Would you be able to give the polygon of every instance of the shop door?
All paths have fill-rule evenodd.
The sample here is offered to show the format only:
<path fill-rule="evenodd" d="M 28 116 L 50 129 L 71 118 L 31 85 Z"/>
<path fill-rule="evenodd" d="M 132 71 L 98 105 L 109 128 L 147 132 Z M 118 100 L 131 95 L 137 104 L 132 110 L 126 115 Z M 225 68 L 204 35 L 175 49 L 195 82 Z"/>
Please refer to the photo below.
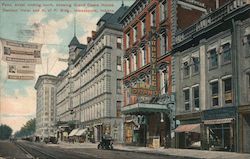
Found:
<path fill-rule="evenodd" d="M 185 134 L 186 133 L 178 133 L 179 135 L 179 148 L 185 148 L 186 143 Z"/>
<path fill-rule="evenodd" d="M 244 116 L 243 131 L 243 143 L 244 143 L 243 147 L 243 151 L 246 153 L 250 153 L 250 143 L 249 145 L 250 141 L 250 115 L 246 115 Z"/>

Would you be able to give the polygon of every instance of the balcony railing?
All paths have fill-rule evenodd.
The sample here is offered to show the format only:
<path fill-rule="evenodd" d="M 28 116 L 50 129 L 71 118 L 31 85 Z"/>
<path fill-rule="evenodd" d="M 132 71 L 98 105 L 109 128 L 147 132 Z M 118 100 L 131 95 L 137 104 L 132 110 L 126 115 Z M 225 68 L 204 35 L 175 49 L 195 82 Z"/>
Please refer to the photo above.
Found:
<path fill-rule="evenodd" d="M 197 32 L 217 22 L 222 20 L 225 16 L 246 5 L 248 4 L 247 0 L 234 0 L 227 3 L 220 8 L 205 16 L 200 19 L 195 23 L 183 31 L 178 34 L 177 32 L 176 40 L 176 44 L 177 44 L 190 37 L 196 32 Z"/>

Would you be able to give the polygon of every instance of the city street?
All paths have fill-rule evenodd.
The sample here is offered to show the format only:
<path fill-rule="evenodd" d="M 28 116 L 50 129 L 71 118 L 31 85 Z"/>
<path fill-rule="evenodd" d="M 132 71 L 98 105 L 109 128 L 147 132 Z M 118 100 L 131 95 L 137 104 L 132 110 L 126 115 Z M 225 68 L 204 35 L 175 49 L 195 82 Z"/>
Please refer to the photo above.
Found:
<path fill-rule="evenodd" d="M 141 153 L 131 152 L 116 150 L 99 150 L 95 148 L 91 147 L 89 148 L 83 147 L 85 148 L 62 148 L 57 145 L 47 144 L 49 145 L 47 145 L 43 143 L 37 143 L 22 141 L 18 141 L 15 143 L 11 143 L 7 141 L 0 141 L 0 159 L 1 157 L 9 159 L 16 158 L 26 158 L 53 159 L 57 158 L 60 159 L 64 158 L 69 159 L 115 159 L 119 158 L 124 159 L 132 159 L 130 158 L 139 159 L 167 159 L 174 158 L 178 159 L 185 158 L 187 157 L 181 157 L 171 156 L 148 154 Z"/>

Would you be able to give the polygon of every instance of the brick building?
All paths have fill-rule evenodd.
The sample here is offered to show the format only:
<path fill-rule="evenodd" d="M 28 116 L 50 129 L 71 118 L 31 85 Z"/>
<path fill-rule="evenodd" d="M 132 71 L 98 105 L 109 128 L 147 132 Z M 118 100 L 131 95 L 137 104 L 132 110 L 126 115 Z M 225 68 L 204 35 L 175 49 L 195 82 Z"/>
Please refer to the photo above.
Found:
<path fill-rule="evenodd" d="M 184 17 L 177 19 L 175 13 L 177 12 L 172 13 L 173 9 L 175 10 L 179 5 L 177 1 L 155 0 L 148 1 L 146 0 L 140 0 L 133 3 L 133 4 L 120 21 L 123 25 L 124 39 L 124 83 L 125 87 L 124 92 L 124 106 L 121 111 L 127 116 L 124 125 L 125 133 L 125 142 L 128 143 L 147 146 L 163 146 L 164 144 L 171 145 L 171 140 L 174 136 L 170 134 L 174 128 L 173 116 L 174 114 L 174 94 L 172 93 L 175 88 L 172 72 L 174 72 L 171 67 L 175 64 L 169 53 L 172 49 L 172 44 L 175 39 L 173 36 L 178 29 L 178 27 L 183 28 L 189 25 L 188 23 L 182 24 L 180 22 Z M 190 13 L 197 12 L 197 6 L 195 9 L 194 4 L 183 1 L 178 9 L 182 11 L 183 6 L 187 5 L 192 8 L 188 10 Z M 195 21 L 199 17 L 189 18 L 189 22 Z"/>

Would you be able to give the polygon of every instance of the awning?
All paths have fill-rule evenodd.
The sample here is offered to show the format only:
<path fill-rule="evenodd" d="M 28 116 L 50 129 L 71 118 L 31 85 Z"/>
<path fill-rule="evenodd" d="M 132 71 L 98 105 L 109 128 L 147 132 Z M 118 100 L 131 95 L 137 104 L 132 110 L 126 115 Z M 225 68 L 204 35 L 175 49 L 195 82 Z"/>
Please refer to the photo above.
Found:
<path fill-rule="evenodd" d="M 79 129 L 74 129 L 70 132 L 69 137 L 70 137 L 75 135 Z"/>
<path fill-rule="evenodd" d="M 175 130 L 175 132 L 191 132 L 200 133 L 200 124 L 188 124 L 186 125 L 179 125 Z"/>
<path fill-rule="evenodd" d="M 97 123 L 92 126 L 96 127 L 94 126 L 100 126 L 104 124 L 102 123 Z"/>
<path fill-rule="evenodd" d="M 221 124 L 230 123 L 235 119 L 233 118 L 225 118 L 223 119 L 208 120 L 204 120 L 204 124 L 206 125 Z"/>
<path fill-rule="evenodd" d="M 76 136 L 80 136 L 84 134 L 86 134 L 87 128 L 83 129 L 79 129 L 75 135 Z"/>

